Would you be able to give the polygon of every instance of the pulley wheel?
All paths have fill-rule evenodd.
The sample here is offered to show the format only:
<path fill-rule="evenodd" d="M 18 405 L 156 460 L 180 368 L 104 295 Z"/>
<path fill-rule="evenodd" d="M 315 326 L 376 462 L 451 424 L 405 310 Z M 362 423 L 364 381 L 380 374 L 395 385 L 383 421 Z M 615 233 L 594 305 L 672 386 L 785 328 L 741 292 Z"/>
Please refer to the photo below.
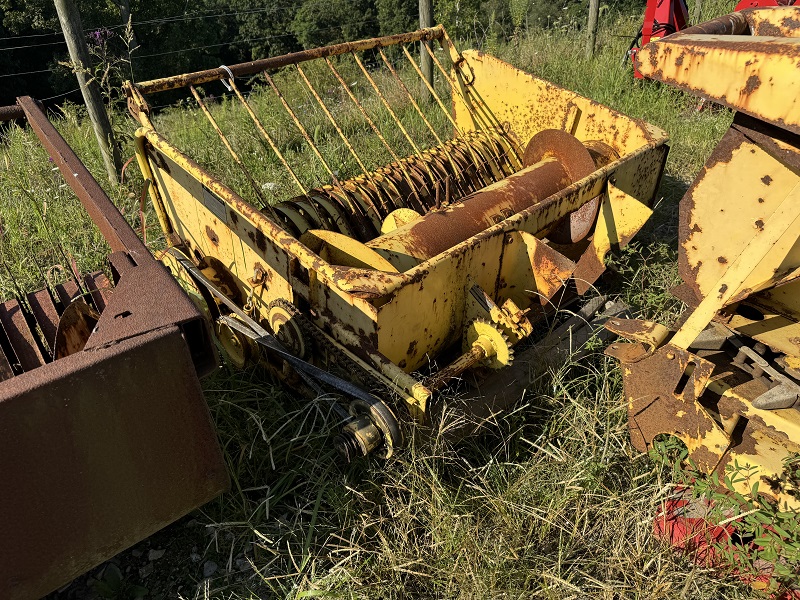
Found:
<path fill-rule="evenodd" d="M 223 321 L 217 321 L 214 325 L 214 333 L 222 349 L 225 358 L 228 363 L 236 369 L 243 369 L 256 359 L 258 355 L 258 350 L 254 347 L 253 343 L 249 338 L 239 331 L 231 327 Z"/>
<path fill-rule="evenodd" d="M 308 356 L 308 346 L 306 342 L 305 336 L 295 316 L 293 307 L 285 305 L 283 301 L 278 300 L 270 304 L 268 310 L 267 321 L 270 328 L 276 337 L 286 348 L 290 352 L 295 356 L 301 359 L 306 359 Z"/>
<path fill-rule="evenodd" d="M 532 137 L 525 150 L 523 158 L 524 167 L 528 167 L 550 157 L 556 158 L 563 166 L 573 183 L 593 173 L 596 167 L 591 155 L 584 145 L 575 137 L 563 130 L 550 129 L 539 132 Z M 599 210 L 600 200 L 599 195 L 559 221 L 548 234 L 547 238 L 558 244 L 576 243 L 586 238 L 592 231 Z"/>

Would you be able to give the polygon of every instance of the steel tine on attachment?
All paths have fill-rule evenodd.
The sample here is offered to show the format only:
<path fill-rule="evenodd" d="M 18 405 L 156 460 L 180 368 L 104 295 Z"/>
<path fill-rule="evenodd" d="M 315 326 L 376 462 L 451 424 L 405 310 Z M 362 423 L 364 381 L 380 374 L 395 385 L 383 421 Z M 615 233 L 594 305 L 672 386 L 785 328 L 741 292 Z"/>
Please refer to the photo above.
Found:
<path fill-rule="evenodd" d="M 232 146 L 230 142 L 221 129 L 194 86 L 188 86 L 191 92 L 205 116 L 219 136 L 221 140 L 232 157 L 250 183 L 263 208 L 268 210 L 275 221 L 280 224 L 281 220 L 269 202 L 264 197 L 260 188 L 250 172 Z M 228 89 L 232 92 L 232 87 Z"/>
<path fill-rule="evenodd" d="M 387 100 L 359 57 L 353 51 L 352 56 L 387 110 L 395 123 L 412 148 L 417 157 L 421 160 L 432 184 L 437 180 L 432 171 L 428 162 L 423 160 L 420 149 L 411 137 L 389 102 Z"/>
<path fill-rule="evenodd" d="M 323 167 L 330 176 L 334 186 L 339 189 L 343 199 L 350 207 L 354 212 L 358 211 L 354 200 L 342 184 L 337 173 L 332 169 L 300 120 L 295 112 L 291 107 L 269 73 L 265 71 L 263 75 L 266 80 L 275 93 L 281 103 L 309 147 L 316 156 Z M 374 211 L 377 218 L 380 219 L 380 214 L 376 207 L 369 201 L 370 208 Z M 312 209 L 317 212 L 317 216 L 320 222 L 324 221 L 314 205 L 310 204 Z M 304 195 L 308 196 L 308 192 Z"/>
<path fill-rule="evenodd" d="M 303 81 L 330 122 L 332 124 L 348 150 L 358 164 L 363 176 L 367 179 L 382 196 L 387 194 L 382 186 L 375 182 L 370 172 L 369 172 L 348 138 L 347 138 L 338 122 L 335 119 L 332 113 L 328 108 L 306 75 L 301 66 L 297 63 L 296 68 Z"/>
<path fill-rule="evenodd" d="M 387 150 L 395 163 L 399 165 L 403 173 L 403 177 L 410 188 L 418 204 L 422 204 L 418 194 L 413 180 L 400 157 L 396 153 L 374 121 L 369 115 L 362 104 L 352 91 L 339 72 L 327 56 L 325 61 L 331 71 L 356 107 L 358 108 L 365 120 Z"/>
<path fill-rule="evenodd" d="M 447 108 L 435 88 L 423 74 L 413 57 L 409 52 L 407 47 L 403 44 L 402 49 L 404 54 L 407 58 L 420 79 L 424 82 L 432 97 L 452 126 L 456 135 L 463 135 L 464 131 L 460 128 Z M 479 159 L 471 147 L 468 148 L 473 159 L 477 163 Z M 493 182 L 485 181 L 486 186 Z M 466 102 L 464 106 L 469 106 Z"/>
<path fill-rule="evenodd" d="M 245 108 L 257 129 L 262 136 L 267 142 L 303 195 L 307 195 L 307 190 L 287 161 L 276 143 L 270 135 L 236 85 L 234 80 L 230 80 L 231 87 L 239 100 Z"/>
<path fill-rule="evenodd" d="M 384 63 L 403 92 L 431 133 L 439 146 L 442 147 L 453 170 L 458 172 L 458 167 L 453 159 L 448 147 L 442 140 L 419 105 L 414 98 L 381 47 L 378 50 Z M 463 196 L 470 192 L 465 188 L 460 186 Z"/>

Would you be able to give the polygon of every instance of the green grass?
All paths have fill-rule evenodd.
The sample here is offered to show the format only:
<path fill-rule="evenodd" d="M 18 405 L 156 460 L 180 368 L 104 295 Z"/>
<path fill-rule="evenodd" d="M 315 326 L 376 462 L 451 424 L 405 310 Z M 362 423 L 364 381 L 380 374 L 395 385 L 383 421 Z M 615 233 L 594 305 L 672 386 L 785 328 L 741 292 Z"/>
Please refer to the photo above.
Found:
<path fill-rule="evenodd" d="M 233 482 L 232 489 L 190 517 L 138 545 L 136 550 L 159 547 L 168 551 L 146 578 L 138 571 L 147 561 L 127 551 L 116 558 L 127 581 L 147 587 L 151 598 L 542 598 L 739 599 L 756 597 L 751 589 L 694 564 L 657 543 L 652 536 L 652 517 L 675 486 L 673 473 L 630 448 L 619 368 L 600 352 L 539 373 L 518 407 L 485 427 L 485 433 L 454 447 L 435 436 L 432 442 L 416 444 L 387 461 L 372 457 L 345 468 L 337 463 L 330 448 L 332 420 L 324 402 L 303 400 L 274 385 L 258 370 L 236 372 L 225 367 L 203 384 Z M 676 283 L 677 201 L 731 121 L 727 110 L 696 110 L 697 100 L 657 84 L 633 81 L 630 69 L 619 65 L 627 40 L 616 35 L 636 31 L 636 18 L 611 23 L 600 33 L 598 57 L 587 61 L 576 46 L 579 32 L 530 32 L 513 45 L 496 47 L 492 51 L 517 66 L 669 131 L 673 145 L 655 217 L 617 264 L 625 281 L 621 296 L 642 314 L 664 321 L 675 317 L 681 306 L 666 293 Z M 0 249 L 19 286 L 31 290 L 42 282 L 35 266 L 66 262 L 52 246 L 61 243 L 82 270 L 99 268 L 107 251 L 28 132 L 13 126 L 4 130 L 0 213 L 4 223 Z M 164 111 L 158 120 L 173 130 L 177 143 L 250 199 L 249 184 L 224 156 L 214 133 L 194 107 Z M 125 186 L 108 186 L 90 129 L 78 108 L 68 107 L 58 127 L 137 228 L 141 176 L 133 173 Z M 328 176 L 302 152 L 302 140 L 283 117 L 277 121 L 274 99 L 265 94 L 252 98 L 256 109 L 315 186 Z M 231 101 L 214 104 L 215 115 L 227 130 L 236 132 L 235 146 L 251 162 L 269 155 Z M 338 157 L 343 173 L 353 168 L 334 131 L 313 111 L 301 116 L 320 144 Z M 342 121 L 375 166 L 389 161 L 374 136 L 355 127 L 353 108 L 341 108 Z M 295 194 L 274 163 L 264 163 L 263 180 L 278 183 L 276 194 Z M 303 95 L 302 83 L 288 77 L 277 80 L 287 94 Z M 115 127 L 127 131 L 126 155 L 132 155 L 130 136 L 135 124 L 118 115 Z M 211 559 L 220 567 L 210 580 L 202 580 L 202 564 Z M 0 272 L 0 293 L 15 295 L 12 279 Z M 390 117 L 370 104 L 384 126 Z M 417 121 L 415 135 L 424 136 L 424 126 Z M 403 118 L 416 121 L 408 104 Z M 148 241 L 159 244 L 154 227 Z M 86 590 L 84 578 L 72 590 Z M 392 143 L 403 144 L 396 130 Z"/>

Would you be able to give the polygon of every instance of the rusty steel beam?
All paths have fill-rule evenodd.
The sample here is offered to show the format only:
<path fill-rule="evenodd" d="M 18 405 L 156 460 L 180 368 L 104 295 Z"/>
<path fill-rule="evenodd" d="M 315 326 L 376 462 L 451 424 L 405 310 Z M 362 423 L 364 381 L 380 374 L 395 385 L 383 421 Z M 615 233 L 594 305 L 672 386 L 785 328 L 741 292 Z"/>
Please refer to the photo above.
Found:
<path fill-rule="evenodd" d="M 695 35 L 743 35 L 749 33 L 749 25 L 744 13 L 740 12 L 723 15 L 709 21 L 690 27 L 671 36 L 673 39 L 680 36 Z"/>
<path fill-rule="evenodd" d="M 235 65 L 156 79 L 135 84 L 127 83 L 126 85 L 133 86 L 143 95 L 177 89 L 191 85 L 196 85 L 229 78 L 231 73 L 236 77 L 253 75 L 269 69 L 275 69 L 311 60 L 395 45 L 444 39 L 444 30 L 441 25 L 412 32 L 367 39 L 300 51 L 280 56 L 252 61 Z"/>
<path fill-rule="evenodd" d="M 65 181 L 77 196 L 88 213 L 108 242 L 113 251 L 126 251 L 138 262 L 151 254 L 84 165 L 52 124 L 36 101 L 32 97 L 19 97 L 17 102 L 38 138 L 62 173 Z"/>

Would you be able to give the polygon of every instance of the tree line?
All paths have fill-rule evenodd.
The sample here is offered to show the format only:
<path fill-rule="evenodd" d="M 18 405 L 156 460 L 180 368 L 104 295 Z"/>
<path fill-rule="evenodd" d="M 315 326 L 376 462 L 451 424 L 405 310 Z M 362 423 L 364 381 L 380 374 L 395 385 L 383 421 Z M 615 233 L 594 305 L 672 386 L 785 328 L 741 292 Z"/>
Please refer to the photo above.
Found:
<path fill-rule="evenodd" d="M 95 62 L 94 73 L 109 90 L 123 78 L 142 80 L 228 64 L 344 41 L 413 30 L 418 27 L 418 0 L 193 0 L 75 0 Z M 13 103 L 15 96 L 26 95 L 59 101 L 65 97 L 79 101 L 66 47 L 52 0 L 0 0 L 0 78 L 4 104 Z M 452 37 L 476 43 L 507 40 L 526 27 L 553 27 L 583 23 L 589 0 L 434 0 L 435 21 L 444 23 Z M 642 11 L 645 0 L 617 0 L 605 8 L 620 11 Z"/>

